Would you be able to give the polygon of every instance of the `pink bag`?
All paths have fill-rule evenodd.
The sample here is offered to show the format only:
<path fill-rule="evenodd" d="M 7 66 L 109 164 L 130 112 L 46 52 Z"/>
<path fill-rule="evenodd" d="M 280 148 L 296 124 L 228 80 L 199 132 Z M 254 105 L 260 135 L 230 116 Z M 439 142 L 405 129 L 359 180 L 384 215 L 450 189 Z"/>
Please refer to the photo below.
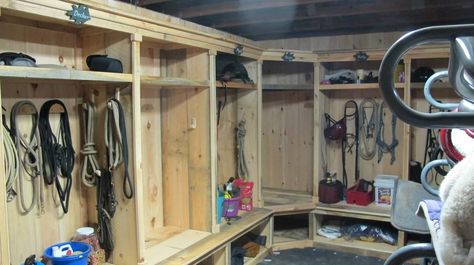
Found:
<path fill-rule="evenodd" d="M 253 207 L 253 199 L 252 201 L 253 192 L 254 182 L 250 181 L 244 182 L 241 178 L 234 180 L 233 184 L 237 185 L 239 187 L 240 191 L 240 198 L 239 209 L 245 211 L 252 211 Z"/>

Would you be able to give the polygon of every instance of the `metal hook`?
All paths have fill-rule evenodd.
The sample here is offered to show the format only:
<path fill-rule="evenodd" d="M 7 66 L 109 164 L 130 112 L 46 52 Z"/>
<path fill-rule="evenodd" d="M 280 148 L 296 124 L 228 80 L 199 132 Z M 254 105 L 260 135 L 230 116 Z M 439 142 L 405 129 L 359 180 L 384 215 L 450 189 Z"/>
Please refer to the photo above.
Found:
<path fill-rule="evenodd" d="M 433 188 L 428 182 L 427 177 L 428 179 L 428 174 L 433 168 L 444 165 L 449 165 L 447 166 L 452 167 L 452 162 L 446 159 L 437 159 L 439 160 L 434 160 L 425 165 L 425 166 L 422 170 L 420 177 L 422 186 L 423 186 L 426 191 L 433 195 L 438 196 L 439 193 L 437 189 Z"/>
<path fill-rule="evenodd" d="M 441 71 L 436 73 L 429 77 L 424 86 L 424 91 L 423 89 L 424 95 L 425 97 L 430 104 L 435 107 L 444 110 L 451 110 L 456 108 L 460 105 L 456 103 L 442 103 L 433 98 L 431 94 L 431 90 L 434 83 L 438 80 L 445 77 L 448 77 L 448 71 Z"/>

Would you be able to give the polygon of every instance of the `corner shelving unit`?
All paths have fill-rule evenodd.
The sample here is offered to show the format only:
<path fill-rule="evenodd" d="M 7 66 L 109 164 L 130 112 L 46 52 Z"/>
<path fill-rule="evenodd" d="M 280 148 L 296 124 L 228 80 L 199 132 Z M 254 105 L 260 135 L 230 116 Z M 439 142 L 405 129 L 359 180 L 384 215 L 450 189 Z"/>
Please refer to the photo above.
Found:
<path fill-rule="evenodd" d="M 313 52 L 297 51 L 289 51 L 295 59 L 288 61 L 283 60 L 283 56 L 287 51 L 279 50 L 270 50 L 263 53 L 262 78 L 263 83 L 262 108 L 262 192 L 264 207 L 274 211 L 274 236 L 273 249 L 280 250 L 295 247 L 311 246 L 309 227 L 308 213 L 314 209 L 315 190 L 312 166 L 314 157 L 313 150 L 314 92 L 314 65 L 317 56 Z M 298 218 L 298 222 L 288 221 L 292 218 Z M 291 223 L 296 225 L 290 226 L 284 224 Z M 291 235 L 287 238 L 284 234 Z"/>

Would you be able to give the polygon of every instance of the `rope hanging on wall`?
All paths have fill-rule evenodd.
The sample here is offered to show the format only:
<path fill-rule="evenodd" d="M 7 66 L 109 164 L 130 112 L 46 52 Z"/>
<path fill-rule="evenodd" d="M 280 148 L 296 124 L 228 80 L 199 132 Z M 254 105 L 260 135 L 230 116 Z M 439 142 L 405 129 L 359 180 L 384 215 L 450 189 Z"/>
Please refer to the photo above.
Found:
<path fill-rule="evenodd" d="M 248 169 L 245 157 L 245 139 L 246 131 L 245 126 L 246 122 L 245 120 L 241 120 L 238 125 L 236 134 L 237 146 L 237 161 L 238 165 L 237 166 L 238 174 L 239 178 L 244 179 L 248 178 Z"/>
<path fill-rule="evenodd" d="M 16 191 L 12 188 L 17 180 L 19 174 L 20 166 L 20 162 L 15 144 L 10 134 L 10 131 L 7 125 L 4 116 L 3 119 L 3 134 L 4 156 L 4 162 L 6 182 L 7 202 L 13 201 Z"/>
<path fill-rule="evenodd" d="M 113 98 L 108 100 L 107 105 L 107 110 L 105 114 L 105 144 L 107 149 L 108 169 L 112 174 L 122 162 L 124 166 L 123 181 L 123 192 L 125 197 L 129 199 L 133 198 L 134 193 L 132 180 L 128 170 L 128 145 L 125 121 L 124 112 L 123 108 L 119 100 Z"/>
<path fill-rule="evenodd" d="M 360 127 L 361 141 L 360 152 L 360 156 L 365 160 L 370 160 L 374 158 L 376 151 L 376 138 L 378 117 L 378 105 L 376 101 L 372 98 L 366 98 L 361 101 L 359 106 L 360 122 L 359 121 Z"/>
<path fill-rule="evenodd" d="M 60 201 L 60 203 L 64 213 L 68 212 L 69 201 L 72 185 L 72 173 L 75 159 L 74 156 L 74 150 L 72 144 L 68 113 L 66 108 L 63 102 L 57 99 L 45 101 L 40 110 L 39 125 L 43 163 L 43 172 L 46 185 L 52 185 L 54 182 Z M 54 105 L 59 105 L 63 110 L 59 115 L 59 131 L 58 135 L 54 135 L 50 121 L 50 114 L 51 110 Z M 64 187 L 59 177 L 64 178 L 66 182 Z"/>
<path fill-rule="evenodd" d="M 18 193 L 20 200 L 20 209 L 23 214 L 26 214 L 32 211 L 36 204 L 43 210 L 43 186 L 40 178 L 41 172 L 42 160 L 40 135 L 38 128 L 38 112 L 35 106 L 31 101 L 24 100 L 16 103 L 12 107 L 10 119 L 11 131 L 11 135 L 15 143 L 16 149 L 17 161 L 20 161 L 23 166 L 24 170 L 19 169 L 18 178 Z M 31 116 L 31 129 L 29 132 L 29 139 L 23 136 L 24 134 L 20 131 L 20 127 L 18 121 L 18 115 L 24 111 Z M 25 179 L 23 172 L 25 172 L 29 175 L 32 186 L 32 196 L 31 201 L 28 206 L 25 201 L 24 183 Z"/>
<path fill-rule="evenodd" d="M 391 125 L 392 141 L 390 144 L 386 143 L 384 137 L 384 131 L 385 127 L 384 120 L 385 115 L 384 108 L 386 103 L 382 102 L 379 109 L 379 126 L 377 134 L 378 156 L 378 163 L 380 163 L 382 159 L 384 153 L 390 153 L 391 157 L 390 164 L 392 165 L 396 159 L 395 154 L 396 148 L 399 142 L 396 138 L 396 125 L 397 117 L 392 113 L 391 121 Z"/>
<path fill-rule="evenodd" d="M 95 129 L 96 107 L 92 103 L 86 102 L 82 104 L 82 122 L 84 131 L 83 135 L 83 139 L 84 143 L 81 153 L 83 157 L 81 169 L 81 175 L 83 184 L 89 187 L 92 187 L 96 185 L 96 181 L 95 172 L 100 169 L 97 157 L 97 153 L 98 153 L 94 139 Z"/>

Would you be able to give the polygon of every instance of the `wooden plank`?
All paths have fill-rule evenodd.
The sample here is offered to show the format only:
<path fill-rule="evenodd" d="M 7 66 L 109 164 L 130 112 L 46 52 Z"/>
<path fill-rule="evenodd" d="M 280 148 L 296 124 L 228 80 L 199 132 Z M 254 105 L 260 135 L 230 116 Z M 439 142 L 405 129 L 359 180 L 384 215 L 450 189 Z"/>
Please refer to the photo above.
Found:
<path fill-rule="evenodd" d="M 186 78 L 170 77 L 147 76 L 141 76 L 141 83 L 146 87 L 153 87 L 176 88 L 188 88 L 205 87 L 209 87 L 209 81 L 201 81 L 191 80 Z"/>
<path fill-rule="evenodd" d="M 263 86 L 263 90 L 286 90 L 290 91 L 301 90 L 307 90 L 312 91 L 313 89 L 313 85 L 295 85 L 277 84 L 264 84 Z"/>
<path fill-rule="evenodd" d="M 10 262 L 9 232 L 8 219 L 7 203 L 6 199 L 7 197 L 6 184 L 6 180 L 4 164 L 4 157 L 3 155 L 5 151 L 3 144 L 0 147 L 0 164 L 0 210 L 3 214 L 0 218 L 0 260 L 2 264 L 9 264 Z M 3 135 L 3 131 L 0 137 L 0 142 L 2 143 L 4 142 Z M 0 92 L 2 91 L 2 81 L 0 81 Z M 2 93 L 0 93 L 0 98 L 0 102 L 4 102 L 2 100 Z M 3 124 L 3 117 L 0 117 L 0 120 Z"/>
<path fill-rule="evenodd" d="M 287 52 L 292 52 L 295 58 L 291 61 L 294 62 L 315 62 L 317 58 L 317 54 L 312 51 L 299 50 L 295 50 L 273 49 L 268 49 L 264 51 L 263 51 L 262 55 L 261 60 L 266 61 L 283 61 L 282 56 Z"/>
<path fill-rule="evenodd" d="M 410 90 L 411 74 L 412 69 L 411 66 L 413 60 L 409 59 L 404 60 L 405 78 L 403 98 L 404 102 L 409 106 L 411 105 L 411 88 Z M 403 129 L 402 153 L 402 157 L 410 158 L 411 150 L 412 146 L 411 145 L 411 130 L 412 130 L 410 125 L 406 123 L 402 123 Z M 402 166 L 401 179 L 408 180 L 410 171 L 410 159 L 403 159 Z"/>
<path fill-rule="evenodd" d="M 207 18 L 194 19 L 195 22 L 205 25 L 213 25 L 214 28 L 222 29 L 240 26 L 256 27 L 260 24 L 294 21 L 308 21 L 323 18 L 347 16 L 367 15 L 374 16 L 380 13 L 408 11 L 414 11 L 426 9 L 436 9 L 462 5 L 464 1 L 467 5 L 467 0 L 456 2 L 432 1 L 429 6 L 423 5 L 413 5 L 411 1 L 407 0 L 402 0 L 395 3 L 380 0 L 367 3 L 360 3 L 357 5 L 331 5 L 302 8 L 295 9 L 291 8 L 284 9 L 280 8 L 273 8 L 262 14 L 259 10 L 249 10 L 246 14 L 246 20 L 239 16 L 232 17 L 226 16 Z"/>
<path fill-rule="evenodd" d="M 225 84 L 221 82 L 216 82 L 217 88 L 221 88 L 236 89 L 246 89 L 255 90 L 257 89 L 257 85 L 252 83 L 247 84 L 239 82 L 226 82 Z"/>
<path fill-rule="evenodd" d="M 133 169 L 135 196 L 136 234 L 137 240 L 136 244 L 137 258 L 138 263 L 142 263 L 144 261 L 145 251 L 145 231 L 144 227 L 145 223 L 144 192 L 144 182 L 142 160 L 142 142 L 143 132 L 142 128 L 147 128 L 142 123 L 141 87 L 140 78 L 140 53 L 141 35 L 131 35 L 132 47 L 131 53 L 132 61 L 132 69 L 131 69 L 133 77 L 132 90 L 132 117 L 133 139 Z"/>
<path fill-rule="evenodd" d="M 377 243 L 361 241 L 358 240 L 355 244 L 354 241 L 347 241 L 344 239 L 340 238 L 332 240 L 318 235 L 316 235 L 314 239 L 314 246 L 320 248 L 343 252 L 347 252 L 352 253 L 358 255 L 378 257 L 378 258 L 385 259 L 398 248 L 394 246 L 384 243 Z"/>
<path fill-rule="evenodd" d="M 242 0 L 237 3 L 232 2 L 226 3 L 216 3 L 196 5 L 188 5 L 184 8 L 180 8 L 173 14 L 186 19 L 198 17 L 241 11 L 240 12 L 244 11 L 264 9 L 271 8 L 283 7 L 316 3 L 323 3 L 334 2 L 338 0 L 274 0 L 270 2 L 266 1 L 258 0 Z M 167 13 L 172 12 L 170 9 Z"/>
<path fill-rule="evenodd" d="M 356 218 L 360 219 L 377 220 L 386 222 L 390 222 L 390 208 L 388 207 L 378 206 L 373 203 L 367 206 L 361 206 L 349 204 L 343 201 L 335 204 L 324 204 L 320 203 L 316 204 L 316 210 L 312 211 L 315 213 L 326 215 L 344 216 Z"/>
<path fill-rule="evenodd" d="M 211 196 L 212 218 L 212 232 L 214 233 L 218 232 L 219 228 L 217 221 L 217 199 L 215 195 L 213 195 L 214 189 L 213 187 L 217 187 L 218 183 L 218 162 L 217 164 L 218 156 L 218 146 L 217 121 L 217 102 L 216 77 L 216 58 L 217 52 L 213 50 L 209 50 L 209 77 L 210 83 L 209 104 L 210 116 L 209 120 L 210 132 L 210 141 L 211 181 Z"/>
<path fill-rule="evenodd" d="M 281 251 L 291 249 L 297 249 L 313 247 L 313 241 L 311 240 L 298 240 L 294 241 L 289 241 L 285 242 L 275 243 L 272 245 L 272 251 Z"/>
<path fill-rule="evenodd" d="M 103 72 L 82 71 L 66 69 L 35 68 L 28 67 L 6 66 L 0 66 L 0 77 L 9 78 L 31 79 L 33 80 L 38 79 L 72 81 L 106 82 L 113 83 L 131 83 L 132 79 L 132 75 L 128 74 L 123 74 Z"/>
<path fill-rule="evenodd" d="M 262 112 L 263 106 L 262 101 L 263 95 L 263 91 L 262 68 L 263 60 L 258 60 L 257 63 L 257 138 L 257 160 L 256 193 L 257 195 L 255 199 L 257 207 L 263 207 L 264 203 L 263 201 L 262 190 L 263 187 L 262 182 L 262 136 L 263 130 L 262 126 L 263 120 Z"/>

